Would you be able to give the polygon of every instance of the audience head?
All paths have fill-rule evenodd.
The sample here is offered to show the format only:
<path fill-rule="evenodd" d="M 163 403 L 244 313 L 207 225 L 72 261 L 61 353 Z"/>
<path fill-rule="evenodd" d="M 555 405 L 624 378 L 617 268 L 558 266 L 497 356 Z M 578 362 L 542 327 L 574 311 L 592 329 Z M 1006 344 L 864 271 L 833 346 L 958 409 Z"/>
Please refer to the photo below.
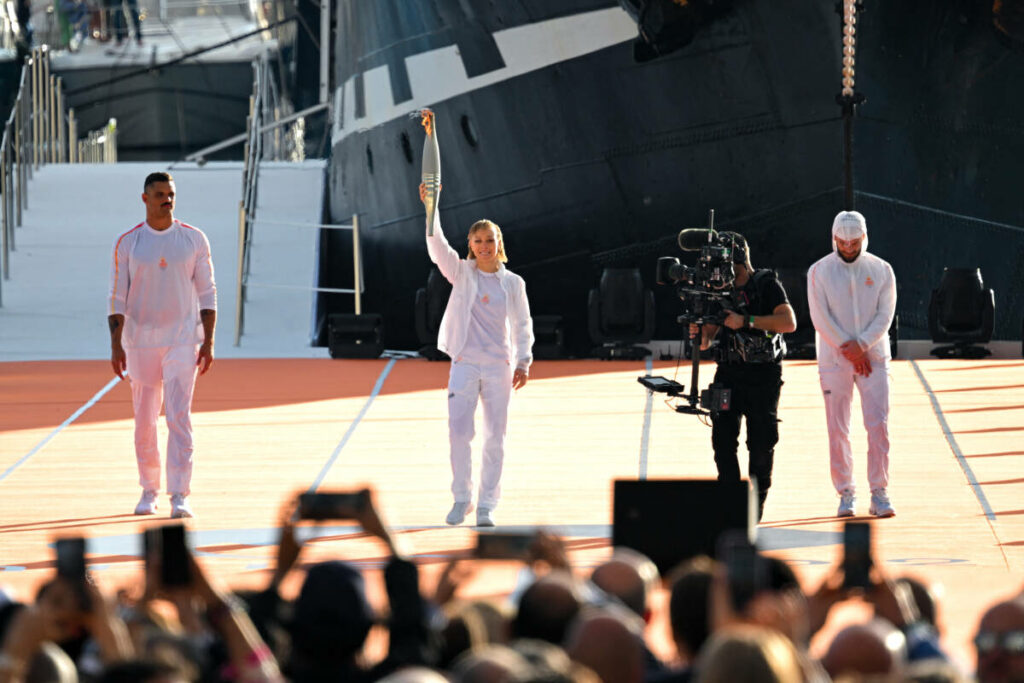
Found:
<path fill-rule="evenodd" d="M 976 672 L 979 683 L 1018 683 L 1024 680 L 1024 596 L 1017 596 L 1012 599 L 999 602 L 987 609 L 980 620 L 974 642 L 977 656 L 977 665 Z"/>
<path fill-rule="evenodd" d="M 360 651 L 370 629 L 375 621 L 373 611 L 366 597 L 363 578 L 358 570 L 341 561 L 327 561 L 313 566 L 308 572 L 295 604 L 291 628 L 294 648 L 315 659 L 350 660 Z"/>
<path fill-rule="evenodd" d="M 646 621 L 650 619 L 649 596 L 656 589 L 659 575 L 656 565 L 646 556 L 629 548 L 619 547 L 614 550 L 611 559 L 595 568 L 591 576 L 591 581 L 604 592 L 616 598 Z"/>
<path fill-rule="evenodd" d="M 907 662 L 906 640 L 902 632 L 887 621 L 880 619 L 874 619 L 866 623 L 848 626 L 840 631 L 834 638 L 822 660 L 822 665 L 832 678 L 843 676 L 872 676 L 880 678 L 900 676 Z"/>
<path fill-rule="evenodd" d="M 58 646 L 51 642 L 44 642 L 40 647 L 39 652 L 32 658 L 25 676 L 25 683 L 76 683 L 79 679 L 75 665 L 69 656 Z"/>
<path fill-rule="evenodd" d="M 791 641 L 774 630 L 756 625 L 738 624 L 724 628 L 712 635 L 700 652 L 697 662 L 695 680 L 699 683 L 802 683 L 804 677 L 799 656 Z"/>
<path fill-rule="evenodd" d="M 457 659 L 451 669 L 452 680 L 458 683 L 496 683 L 514 680 L 521 680 L 529 675 L 531 664 L 522 654 L 505 645 L 485 645 L 465 653 Z"/>
<path fill-rule="evenodd" d="M 380 683 L 448 683 L 448 679 L 438 672 L 428 668 L 420 666 L 412 666 L 402 668 L 380 679 Z"/>
<path fill-rule="evenodd" d="M 590 668 L 606 683 L 639 683 L 644 679 L 645 657 L 642 629 L 637 622 L 643 623 L 634 614 L 620 607 L 619 609 L 593 608 L 583 611 L 571 627 L 565 645 L 566 652 L 573 660 Z"/>
<path fill-rule="evenodd" d="M 553 571 L 537 580 L 523 592 L 519 602 L 517 612 L 512 624 L 512 637 L 517 638 L 533 638 L 556 644 L 562 644 L 570 624 L 579 612 L 581 604 L 578 588 L 571 575 L 562 571 Z"/>
<path fill-rule="evenodd" d="M 709 635 L 709 599 L 714 563 L 710 557 L 698 556 L 682 564 L 673 573 L 669 606 L 669 614 L 672 636 L 681 659 L 688 662 L 692 661 L 703 646 Z"/>
<path fill-rule="evenodd" d="M 449 606 L 446 610 L 447 621 L 441 632 L 442 642 L 440 657 L 438 663 L 440 667 L 445 668 L 464 652 L 491 643 L 506 643 L 508 639 L 508 619 L 494 604 L 483 600 Z"/>
<path fill-rule="evenodd" d="M 921 620 L 927 623 L 937 630 L 939 629 L 937 603 L 938 598 L 931 586 L 914 577 L 906 576 L 894 579 L 895 584 L 904 586 L 909 589 Z"/>

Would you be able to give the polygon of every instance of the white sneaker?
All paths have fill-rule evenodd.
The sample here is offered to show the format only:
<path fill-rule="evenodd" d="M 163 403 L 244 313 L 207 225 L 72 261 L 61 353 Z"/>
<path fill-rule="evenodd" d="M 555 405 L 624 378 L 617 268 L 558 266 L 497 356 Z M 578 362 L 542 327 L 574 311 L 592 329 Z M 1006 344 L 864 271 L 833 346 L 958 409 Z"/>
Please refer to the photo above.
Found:
<path fill-rule="evenodd" d="M 477 522 L 476 526 L 481 527 L 494 527 L 495 523 L 492 516 L 492 510 L 488 508 L 480 507 L 477 512 Z"/>
<path fill-rule="evenodd" d="M 851 517 L 855 515 L 855 497 L 853 489 L 844 489 L 840 494 L 841 501 L 840 502 L 837 513 L 837 517 Z"/>
<path fill-rule="evenodd" d="M 171 518 L 192 518 L 194 515 L 189 505 L 187 497 L 181 494 L 173 494 L 171 497 Z"/>
<path fill-rule="evenodd" d="M 157 500 L 158 491 L 153 490 L 144 490 L 134 511 L 134 515 L 152 515 L 156 513 L 158 505 Z"/>
<path fill-rule="evenodd" d="M 446 517 L 446 523 L 450 525 L 457 525 L 462 523 L 468 513 L 472 511 L 473 507 L 472 502 L 455 502 L 452 508 Z"/>
<path fill-rule="evenodd" d="M 871 502 L 869 509 L 869 513 L 874 516 L 886 518 L 895 516 L 895 512 L 888 497 L 886 489 L 882 488 L 872 489 Z"/>

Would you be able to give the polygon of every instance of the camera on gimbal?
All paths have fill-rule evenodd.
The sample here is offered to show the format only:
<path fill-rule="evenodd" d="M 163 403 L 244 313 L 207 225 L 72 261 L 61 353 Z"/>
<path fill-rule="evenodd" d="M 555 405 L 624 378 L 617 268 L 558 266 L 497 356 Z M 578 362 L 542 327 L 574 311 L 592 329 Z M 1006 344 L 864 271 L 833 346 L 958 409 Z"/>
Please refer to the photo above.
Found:
<path fill-rule="evenodd" d="M 682 230 L 677 238 L 681 250 L 698 252 L 694 266 L 682 265 L 677 257 L 660 257 L 657 262 L 656 281 L 662 285 L 674 284 L 685 309 L 676 321 L 688 327 L 691 322 L 701 327 L 705 324 L 722 325 L 728 313 L 723 303 L 731 295 L 735 277 L 733 267 L 736 261 L 745 262 L 745 246 L 740 236 L 730 232 L 718 232 L 714 230 L 714 211 L 710 210 L 707 228 Z M 713 382 L 707 389 L 698 393 L 699 336 L 693 343 L 691 392 L 685 395 L 683 386 L 675 381 L 653 376 L 639 377 L 638 381 L 651 391 L 667 393 L 671 397 L 683 398 L 687 401 L 674 406 L 677 412 L 704 415 L 730 410 L 731 389 Z"/>
<path fill-rule="evenodd" d="M 657 261 L 656 280 L 659 285 L 677 284 L 682 298 L 685 292 L 705 293 L 722 292 L 731 288 L 734 280 L 733 263 L 734 240 L 731 233 L 721 233 L 703 229 L 686 229 L 679 234 L 679 246 L 685 251 L 699 251 L 695 266 L 682 265 L 677 257 L 661 256 Z"/>

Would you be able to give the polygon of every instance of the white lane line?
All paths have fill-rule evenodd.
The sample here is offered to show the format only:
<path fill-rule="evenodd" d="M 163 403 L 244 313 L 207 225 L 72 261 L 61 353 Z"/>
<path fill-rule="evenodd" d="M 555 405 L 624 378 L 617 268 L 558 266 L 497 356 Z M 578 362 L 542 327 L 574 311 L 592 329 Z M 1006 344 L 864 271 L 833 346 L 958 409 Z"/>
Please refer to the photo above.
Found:
<path fill-rule="evenodd" d="M 87 402 L 79 408 L 69 417 L 31 450 L 0 475 L 0 481 L 2 481 L 44 447 L 48 443 L 63 429 L 72 423 L 98 401 L 121 380 L 115 376 L 109 383 L 98 392 Z"/>
<path fill-rule="evenodd" d="M 996 516 L 987 499 L 970 466 L 967 462 L 946 421 L 940 405 L 935 395 L 916 362 L 911 360 L 911 364 L 915 371 L 929 398 L 945 437 L 953 452 L 988 519 L 995 520 Z"/>
<path fill-rule="evenodd" d="M 338 445 L 314 482 L 307 491 L 312 493 L 317 490 L 334 464 L 343 449 L 355 431 L 361 420 L 367 412 L 380 391 L 386 378 L 397 361 L 395 358 L 391 358 L 381 373 L 363 407 L 351 424 Z"/>
<path fill-rule="evenodd" d="M 647 388 L 646 395 L 645 410 L 639 458 L 639 466 L 638 479 L 644 481 L 647 477 L 648 451 L 650 438 L 651 418 L 653 399 L 653 391 Z M 653 365 L 652 356 L 648 356 L 646 360 L 646 375 L 650 376 L 653 370 Z"/>

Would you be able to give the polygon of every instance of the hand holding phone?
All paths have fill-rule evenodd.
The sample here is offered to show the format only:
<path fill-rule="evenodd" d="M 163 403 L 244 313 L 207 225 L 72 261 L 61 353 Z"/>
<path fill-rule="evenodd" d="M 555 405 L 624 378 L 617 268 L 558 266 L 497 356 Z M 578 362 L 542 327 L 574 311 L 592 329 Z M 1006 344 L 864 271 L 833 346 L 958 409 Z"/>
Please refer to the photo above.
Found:
<path fill-rule="evenodd" d="M 870 523 L 861 521 L 847 521 L 844 527 L 843 588 L 848 589 L 854 588 L 869 589 L 872 585 L 870 577 L 870 570 L 873 564 L 871 548 L 871 528 Z"/>
<path fill-rule="evenodd" d="M 299 495 L 298 518 L 305 520 L 322 520 L 359 519 L 369 503 L 369 491 L 365 489 L 355 492 L 328 492 L 304 493 Z"/>
<path fill-rule="evenodd" d="M 183 524 L 172 524 L 161 527 L 159 533 L 160 581 L 163 586 L 169 588 L 185 587 L 191 585 L 190 552 L 187 545 L 186 530 Z"/>
<path fill-rule="evenodd" d="M 738 612 L 742 612 L 753 597 L 760 591 L 767 587 L 767 564 L 756 548 L 743 532 L 724 532 L 718 541 L 718 558 L 726 567 L 729 589 L 734 609 Z"/>
<path fill-rule="evenodd" d="M 86 564 L 85 556 L 86 548 L 86 540 L 82 537 L 58 539 L 55 544 L 56 558 L 56 570 L 57 576 L 66 580 L 72 585 L 77 596 L 81 610 L 90 611 L 92 603 L 87 587 Z"/>
<path fill-rule="evenodd" d="M 528 560 L 530 549 L 537 537 L 536 532 L 523 533 L 501 532 L 483 532 L 477 534 L 477 543 L 474 556 L 479 559 L 506 560 Z"/>

